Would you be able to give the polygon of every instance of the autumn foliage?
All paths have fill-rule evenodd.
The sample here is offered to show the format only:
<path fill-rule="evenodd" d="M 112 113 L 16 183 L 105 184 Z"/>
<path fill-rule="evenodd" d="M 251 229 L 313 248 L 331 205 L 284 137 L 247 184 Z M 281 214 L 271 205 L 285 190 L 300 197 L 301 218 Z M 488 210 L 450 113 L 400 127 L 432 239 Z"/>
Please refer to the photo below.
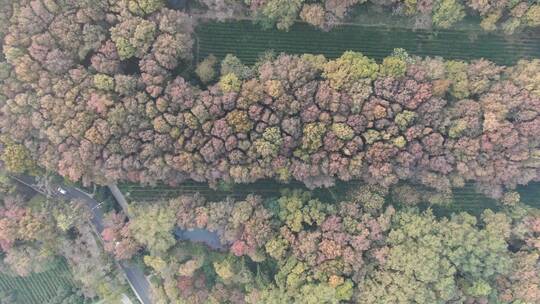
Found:
<path fill-rule="evenodd" d="M 39 1 L 17 7 L 4 43 L 5 58 L 2 89 L 2 133 L 7 135 L 2 158 L 19 171 L 35 162 L 72 180 L 103 183 L 124 180 L 143 183 L 163 181 L 174 184 L 188 178 L 215 184 L 219 181 L 245 183 L 264 178 L 301 181 L 312 187 L 331 185 L 335 179 L 345 180 L 360 179 L 389 186 L 403 179 L 416 181 L 442 191 L 465 180 L 475 181 L 498 196 L 503 186 L 511 188 L 537 178 L 538 96 L 538 60 L 519 62 L 515 67 L 501 67 L 484 60 L 469 63 L 429 58 L 410 57 L 401 51 L 379 63 L 358 53 L 348 52 L 333 61 L 319 56 L 299 56 L 281 55 L 275 59 L 262 61 L 252 73 L 239 72 L 244 68 L 229 69 L 217 84 L 202 91 L 174 74 L 181 61 L 190 60 L 190 20 L 182 12 L 161 8 L 147 14 L 134 14 L 120 2 L 116 6 L 80 4 L 54 9 Z M 14 159 L 12 149 L 24 150 Z"/>
<path fill-rule="evenodd" d="M 378 6 L 379 10 L 384 9 L 385 13 L 414 18 L 416 27 L 428 27 L 449 28 L 463 19 L 467 15 L 482 17 L 480 25 L 486 31 L 502 30 L 505 34 L 510 34 L 527 27 L 538 27 L 540 23 L 540 5 L 532 1 L 505 1 L 455 0 L 401 0 L 397 1 L 365 0 L 323 0 L 313 1 L 297 0 L 293 1 L 271 0 L 246 0 L 248 12 L 265 27 L 276 27 L 282 30 L 288 30 L 297 18 L 323 30 L 329 30 L 335 26 L 346 21 L 359 6 L 364 5 Z M 225 2 L 222 0 L 216 0 L 216 2 Z"/>
<path fill-rule="evenodd" d="M 495 196 L 501 195 L 503 190 L 538 178 L 538 149 L 540 96 L 537 75 L 540 70 L 540 60 L 520 61 L 516 66 L 502 67 L 485 60 L 468 62 L 412 57 L 401 50 L 379 63 L 358 53 L 347 52 L 333 61 L 314 55 L 266 57 L 251 69 L 228 57 L 222 68 L 221 80 L 202 91 L 175 73 L 191 55 L 190 18 L 181 12 L 162 8 L 148 14 L 134 14 L 119 2 L 116 6 L 79 4 L 52 10 L 39 0 L 30 4 L 18 6 L 4 43 L 5 61 L 2 86 L 1 128 L 6 147 L 1 158 L 19 171 L 35 163 L 75 181 L 104 183 L 122 181 L 152 184 L 162 181 L 173 185 L 189 178 L 197 181 L 246 183 L 268 178 L 283 181 L 298 180 L 310 187 L 329 186 L 336 180 L 362 180 L 387 187 L 405 179 L 444 191 L 472 180 Z M 13 149 L 26 151 L 17 158 L 12 157 Z"/>
<path fill-rule="evenodd" d="M 157 277 L 153 282 L 153 296 L 156 303 L 179 302 L 200 303 L 218 298 L 222 303 L 273 303 L 278 299 L 278 303 L 444 303 L 451 301 L 461 301 L 467 303 L 510 303 L 514 301 L 532 303 L 540 300 L 539 259 L 540 220 L 537 209 L 527 209 L 518 201 L 497 214 L 488 209 L 478 218 L 465 213 L 455 214 L 448 217 L 436 217 L 431 210 L 423 211 L 411 208 L 396 210 L 392 206 L 373 208 L 374 201 L 385 198 L 388 193 L 372 186 L 363 186 L 361 190 L 350 195 L 346 200 L 335 203 L 326 203 L 302 191 L 284 191 L 280 197 L 265 199 L 252 195 L 240 200 L 208 201 L 198 194 L 186 195 L 166 201 L 132 204 L 134 214 L 121 230 L 130 231 L 120 242 L 130 240 L 145 251 L 144 261 Z M 206 245 L 182 241 L 171 242 L 165 251 L 155 251 L 155 241 L 137 243 L 137 240 L 149 240 L 153 238 L 173 237 L 175 229 L 187 230 L 200 229 L 217 233 L 223 247 L 217 251 Z M 143 221 L 151 228 L 142 231 L 132 226 L 140 226 Z M 165 210 L 176 210 L 159 218 L 153 216 Z M 116 228 L 112 221 L 105 231 Z"/>
<path fill-rule="evenodd" d="M 26 197 L 29 191 L 21 191 L 14 186 L 13 193 L 0 192 L 0 271 L 4 275 L 25 277 L 36 273 L 40 273 L 56 267 L 58 259 L 64 259 L 67 263 L 79 288 L 82 296 L 89 299 L 98 297 L 112 301 L 116 301 L 122 292 L 123 278 L 113 273 L 114 267 L 113 261 L 106 254 L 100 246 L 89 223 L 91 212 L 83 202 L 78 201 L 50 200 L 38 195 L 31 198 Z"/>

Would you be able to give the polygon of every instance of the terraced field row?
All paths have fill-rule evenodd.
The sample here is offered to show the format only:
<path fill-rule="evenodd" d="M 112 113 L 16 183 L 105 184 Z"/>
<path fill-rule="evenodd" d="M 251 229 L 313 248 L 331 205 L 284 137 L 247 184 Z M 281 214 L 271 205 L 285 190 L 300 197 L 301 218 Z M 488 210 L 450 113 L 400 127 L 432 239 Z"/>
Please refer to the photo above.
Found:
<path fill-rule="evenodd" d="M 230 188 L 217 190 L 210 188 L 207 184 L 187 181 L 176 187 L 172 187 L 162 184 L 154 186 L 144 186 L 128 183 L 120 184 L 119 187 L 128 200 L 133 201 L 152 201 L 173 198 L 185 194 L 191 194 L 200 193 L 210 200 L 220 200 L 228 196 L 237 199 L 241 199 L 250 193 L 254 193 L 266 197 L 278 196 L 280 193 L 280 189 L 289 188 L 301 187 L 300 183 L 294 182 L 286 185 L 271 181 L 260 181 L 247 185 L 235 185 Z M 318 192 L 328 191 L 326 190 L 314 190 Z"/>
<path fill-rule="evenodd" d="M 403 28 L 378 27 L 351 25 L 338 27 L 330 32 L 321 32 L 308 25 L 299 23 L 293 26 L 289 32 L 273 30 L 264 30 L 248 21 L 236 22 L 214 22 L 202 24 L 197 28 L 198 42 L 198 58 L 201 59 L 211 54 L 221 58 L 230 53 L 235 54 L 245 63 L 251 64 L 255 62 L 260 54 L 267 50 L 271 49 L 278 53 L 282 52 L 296 54 L 310 53 L 317 54 L 323 54 L 329 58 L 339 57 L 344 51 L 350 50 L 359 51 L 370 57 L 380 60 L 391 53 L 394 48 L 404 48 L 411 54 L 423 56 L 441 56 L 448 59 L 458 59 L 469 60 L 477 58 L 484 58 L 489 59 L 499 64 L 508 65 L 513 64 L 520 59 L 529 58 L 540 58 L 540 31 L 528 31 L 511 37 L 474 31 L 440 30 L 435 32 L 423 30 L 414 30 Z"/>
<path fill-rule="evenodd" d="M 33 274 L 27 277 L 12 276 L 4 274 L 0 274 L 0 290 L 6 292 L 15 292 L 17 299 L 17 303 L 32 304 L 39 304 L 50 303 L 49 301 L 55 296 L 60 288 L 65 287 L 70 289 L 75 286 L 71 273 L 65 262 L 62 262 L 55 268 L 39 274 Z"/>
<path fill-rule="evenodd" d="M 252 193 L 260 195 L 264 197 L 275 197 L 280 195 L 280 190 L 285 188 L 296 189 L 302 188 L 302 184 L 295 182 L 285 185 L 270 181 L 260 181 L 255 183 L 247 185 L 236 185 L 229 189 L 225 190 L 213 190 L 203 183 L 187 182 L 177 187 L 171 187 L 164 185 L 159 185 L 152 187 L 146 187 L 134 184 L 123 184 L 119 185 L 122 191 L 130 201 L 153 201 L 172 198 L 185 194 L 192 194 L 199 193 L 211 200 L 220 200 L 228 196 L 238 199 L 242 199 L 247 195 Z M 433 206 L 434 212 L 440 215 L 448 215 L 454 212 L 466 212 L 476 215 L 480 215 L 484 209 L 490 209 L 495 211 L 499 210 L 501 206 L 494 200 L 482 194 L 477 192 L 472 184 L 468 184 L 462 188 L 454 189 L 453 194 L 453 200 L 451 204 L 446 206 Z M 344 199 L 347 194 L 359 186 L 360 182 L 338 182 L 336 186 L 325 189 L 316 189 L 311 192 L 314 196 L 326 202 L 337 202 Z M 538 208 L 540 207 L 540 183 L 534 183 L 527 186 L 518 187 L 517 191 L 520 193 L 523 202 L 528 205 Z"/>

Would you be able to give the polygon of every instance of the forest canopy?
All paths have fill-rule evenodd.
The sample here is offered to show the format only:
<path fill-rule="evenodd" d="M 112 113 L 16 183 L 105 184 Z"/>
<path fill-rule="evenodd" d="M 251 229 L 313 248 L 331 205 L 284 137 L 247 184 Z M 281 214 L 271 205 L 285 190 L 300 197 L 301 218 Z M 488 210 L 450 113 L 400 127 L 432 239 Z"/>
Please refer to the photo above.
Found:
<path fill-rule="evenodd" d="M 494 196 L 501 196 L 504 189 L 538 179 L 540 86 L 538 79 L 540 60 L 524 60 L 511 67 L 498 66 L 486 60 L 461 61 L 414 57 L 399 49 L 379 63 L 357 52 L 347 52 L 334 60 L 315 55 L 285 55 L 263 57 L 255 66 L 249 67 L 229 55 L 220 65 L 221 75 L 203 89 L 189 82 L 179 74 L 191 62 L 192 30 L 191 18 L 182 12 L 162 7 L 151 12 L 134 12 L 122 1 L 112 6 L 105 2 L 86 4 L 80 1 L 55 7 L 49 2 L 31 1 L 15 5 L 3 46 L 6 61 L 1 63 L 2 93 L 0 108 L 3 149 L 2 160 L 16 171 L 31 171 L 36 165 L 75 181 L 104 183 L 126 181 L 150 184 L 164 182 L 174 185 L 188 178 L 213 184 L 220 182 L 247 183 L 266 178 L 282 181 L 299 180 L 309 187 L 330 186 L 336 180 L 359 180 L 389 186 L 401 180 L 413 181 L 443 191 L 471 180 Z"/>
<path fill-rule="evenodd" d="M 524 209 L 519 203 L 498 213 L 486 210 L 479 219 L 465 213 L 455 214 L 448 218 L 434 216 L 432 212 L 409 208 L 395 210 L 392 206 L 371 210 L 364 205 L 380 193 L 368 187 L 339 203 L 324 203 L 306 192 L 287 191 L 280 197 L 263 200 L 260 196 L 249 195 L 243 200 L 208 201 L 199 195 L 181 197 L 152 203 L 132 203 L 130 220 L 111 221 L 104 232 L 104 238 L 121 245 L 110 248 L 117 258 L 125 259 L 136 253 L 116 248 L 137 248 L 144 256 L 144 262 L 155 275 L 152 286 L 155 303 L 363 303 L 535 303 L 540 300 L 540 283 L 538 269 L 538 211 Z M 212 250 L 204 245 L 173 240 L 177 230 L 203 229 L 217 234 L 223 246 L 222 250 Z M 110 219 L 119 219 L 123 215 L 112 213 Z"/>
<path fill-rule="evenodd" d="M 316 54 L 262 54 L 255 64 L 247 65 L 232 54 L 197 58 L 194 24 L 205 18 L 224 18 L 237 7 L 250 11 L 250 20 L 287 31 L 298 18 L 326 30 L 346 19 L 359 0 L 251 0 L 239 1 L 201 0 L 209 14 L 197 15 L 174 9 L 169 0 L 0 0 L 0 37 L 2 41 L 0 73 L 0 271 L 23 277 L 46 271 L 59 259 L 64 259 L 81 287 L 80 298 L 117 302 L 127 286 L 116 261 L 128 261 L 150 273 L 154 303 L 302 303 L 540 303 L 540 216 L 537 209 L 522 206 L 516 187 L 540 180 L 540 59 L 519 60 L 514 66 L 501 66 L 484 59 L 468 61 L 416 56 L 401 48 L 379 61 L 349 50 L 332 59 Z M 333 204 L 302 190 L 284 190 L 278 198 L 250 194 L 245 197 L 210 200 L 199 194 L 122 205 L 116 210 L 93 195 L 78 191 L 91 205 L 74 199 L 62 186 L 71 182 L 83 187 L 128 182 L 145 185 L 167 184 L 175 187 L 189 179 L 215 187 L 250 183 L 265 179 L 284 183 L 299 181 L 310 189 L 333 186 L 337 181 L 358 181 L 356 189 Z M 500 27 L 507 32 L 540 25 L 540 5 L 533 1 L 406 0 L 370 2 L 446 29 L 472 13 L 482 17 L 482 27 L 490 31 Z M 471 183 L 500 202 L 497 212 L 486 209 L 479 217 L 464 213 L 440 215 L 424 204 L 450 200 L 451 189 Z M 47 198 L 6 188 L 4 168 L 12 174 L 58 174 L 64 179 Z M 219 244 L 197 244 L 182 239 L 186 232 L 210 233 Z M 104 220 L 96 210 L 104 205 L 110 211 Z"/>
<path fill-rule="evenodd" d="M 104 252 L 89 223 L 92 213 L 84 203 L 78 200 L 48 199 L 41 195 L 29 196 L 28 192 L 11 185 L 0 190 L 0 273 L 15 277 L 24 277 L 45 272 L 57 266 L 60 260 L 65 260 L 79 288 L 78 292 L 71 291 L 67 294 L 57 291 L 59 299 L 57 303 L 85 303 L 84 299 L 94 299 L 99 298 L 109 301 L 117 301 L 125 290 L 125 280 L 115 269 L 114 260 Z M 32 286 L 27 289 L 36 288 Z"/>
<path fill-rule="evenodd" d="M 391 1 L 373 0 L 316 0 L 312 1 L 300 0 L 238 0 L 234 1 L 216 0 L 201 0 L 208 8 L 206 15 L 220 19 L 233 18 L 238 14 L 247 10 L 247 15 L 266 28 L 276 27 L 281 30 L 289 30 L 296 21 L 300 20 L 308 23 L 323 30 L 329 30 L 343 23 L 350 22 L 351 18 L 356 14 L 365 12 L 371 6 L 371 11 L 383 15 L 395 15 L 410 18 L 414 27 L 421 28 L 450 28 L 459 23 L 467 16 L 469 20 L 464 21 L 465 25 L 473 20 L 485 31 L 493 31 L 498 30 L 509 35 L 524 28 L 540 26 L 540 4 L 536 1 L 509 1 L 505 0 L 497 1 L 462 0 L 395 0 Z"/>

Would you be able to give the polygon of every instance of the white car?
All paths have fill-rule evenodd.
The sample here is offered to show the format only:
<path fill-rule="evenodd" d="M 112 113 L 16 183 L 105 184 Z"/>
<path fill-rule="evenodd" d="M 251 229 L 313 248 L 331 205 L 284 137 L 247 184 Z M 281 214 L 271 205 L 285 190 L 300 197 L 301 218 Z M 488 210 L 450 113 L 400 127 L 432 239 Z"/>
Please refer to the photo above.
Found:
<path fill-rule="evenodd" d="M 61 187 L 58 187 L 57 190 L 60 194 L 64 195 L 67 194 L 67 191 Z"/>

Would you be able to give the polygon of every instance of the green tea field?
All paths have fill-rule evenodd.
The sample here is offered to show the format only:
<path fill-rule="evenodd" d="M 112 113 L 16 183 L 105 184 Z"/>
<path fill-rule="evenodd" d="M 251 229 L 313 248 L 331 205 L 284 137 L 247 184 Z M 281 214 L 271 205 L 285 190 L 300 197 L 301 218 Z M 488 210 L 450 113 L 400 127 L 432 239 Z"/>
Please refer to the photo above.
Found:
<path fill-rule="evenodd" d="M 277 53 L 284 52 L 294 54 L 310 53 L 315 54 L 323 54 L 329 58 L 339 57 L 343 52 L 348 50 L 359 51 L 370 57 L 380 60 L 391 53 L 394 48 L 404 48 L 411 54 L 423 56 L 441 56 L 447 59 L 456 59 L 471 60 L 477 58 L 485 58 L 504 65 L 513 64 L 519 59 L 540 57 L 540 48 L 537 43 L 540 38 L 540 31 L 528 31 L 509 37 L 498 34 L 488 34 L 480 31 L 448 30 L 428 31 L 394 27 L 347 25 L 336 28 L 329 32 L 322 32 L 306 24 L 299 23 L 294 25 L 288 32 L 275 30 L 265 30 L 249 21 L 238 21 L 236 22 L 213 22 L 201 24 L 197 29 L 198 45 L 198 56 L 199 60 L 211 54 L 221 58 L 230 53 L 234 54 L 241 59 L 244 63 L 251 64 L 255 62 L 260 54 L 269 49 L 273 50 Z"/>
<path fill-rule="evenodd" d="M 153 201 L 173 198 L 185 194 L 190 194 L 199 193 L 211 200 L 219 200 L 229 196 L 236 199 L 242 199 L 247 195 L 251 193 L 260 195 L 264 197 L 278 197 L 282 188 L 300 189 L 304 188 L 301 184 L 296 182 L 288 184 L 286 187 L 278 183 L 271 181 L 261 181 L 248 185 L 237 185 L 231 188 L 214 190 L 202 183 L 197 183 L 189 181 L 177 187 L 172 187 L 164 185 L 150 186 L 142 186 L 134 184 L 120 184 L 119 187 L 126 196 L 129 201 Z M 495 200 L 477 192 L 472 184 L 467 184 L 465 187 L 454 189 L 452 203 L 448 205 L 440 206 L 435 205 L 433 208 L 436 213 L 442 215 L 448 215 L 454 212 L 467 212 L 479 216 L 486 209 L 490 209 L 496 211 L 502 208 Z M 339 182 L 336 186 L 329 188 L 321 188 L 313 190 L 312 194 L 322 200 L 328 202 L 337 202 L 345 198 L 348 193 L 358 187 L 360 183 L 354 182 Z M 528 205 L 535 207 L 540 206 L 540 183 L 534 183 L 527 186 L 520 187 L 516 190 L 520 193 L 523 202 Z"/>
<path fill-rule="evenodd" d="M 54 268 L 45 272 L 37 274 L 33 274 L 27 277 L 22 277 L 12 276 L 4 274 L 0 274 L 0 291 L 7 293 L 14 293 L 16 296 L 16 303 L 27 304 L 41 304 L 50 303 L 51 299 L 54 298 L 58 290 L 63 288 L 72 289 L 75 285 L 72 275 L 66 263 L 62 261 Z"/>

